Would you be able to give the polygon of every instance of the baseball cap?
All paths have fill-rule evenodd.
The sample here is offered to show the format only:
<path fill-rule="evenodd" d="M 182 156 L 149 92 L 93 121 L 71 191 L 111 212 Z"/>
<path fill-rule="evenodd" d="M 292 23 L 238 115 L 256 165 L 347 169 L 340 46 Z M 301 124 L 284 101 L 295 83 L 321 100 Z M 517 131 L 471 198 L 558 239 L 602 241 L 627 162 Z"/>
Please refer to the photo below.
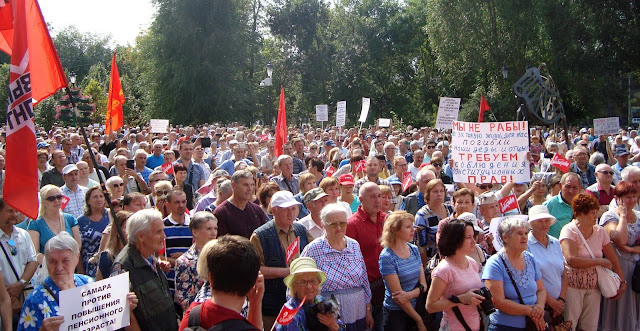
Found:
<path fill-rule="evenodd" d="M 300 203 L 299 202 L 295 200 L 292 193 L 288 191 L 277 191 L 277 192 L 273 194 L 272 199 L 271 197 L 270 207 L 278 207 L 287 208 L 296 205 L 300 205 Z"/>
<path fill-rule="evenodd" d="M 325 142 L 325 146 L 330 146 L 335 147 L 336 145 L 334 141 L 332 140 L 328 140 Z"/>
<path fill-rule="evenodd" d="M 498 201 L 497 197 L 496 197 L 495 193 L 491 192 L 486 192 L 477 197 L 479 201 L 478 206 L 491 204 L 493 203 L 497 203 Z"/>
<path fill-rule="evenodd" d="M 318 200 L 323 197 L 328 196 L 324 191 L 322 188 L 314 188 L 305 193 L 304 196 L 303 201 L 306 203 L 311 202 L 309 201 L 314 201 Z"/>
<path fill-rule="evenodd" d="M 342 185 L 355 185 L 354 179 L 352 175 L 350 174 L 344 174 L 339 177 L 339 184 Z"/>
<path fill-rule="evenodd" d="M 616 157 L 618 157 L 627 155 L 631 154 L 628 151 L 624 150 L 618 150 L 620 151 L 616 151 Z"/>
<path fill-rule="evenodd" d="M 37 144 L 37 149 L 39 149 L 46 148 L 50 146 L 48 143 L 44 142 L 41 142 Z"/>
<path fill-rule="evenodd" d="M 68 174 L 73 171 L 78 171 L 78 169 L 76 165 L 74 164 L 69 164 L 63 168 L 62 174 L 64 175 Z"/>
<path fill-rule="evenodd" d="M 402 185 L 402 183 L 399 179 L 395 178 L 391 178 L 393 179 L 388 179 L 389 183 L 392 185 Z"/>

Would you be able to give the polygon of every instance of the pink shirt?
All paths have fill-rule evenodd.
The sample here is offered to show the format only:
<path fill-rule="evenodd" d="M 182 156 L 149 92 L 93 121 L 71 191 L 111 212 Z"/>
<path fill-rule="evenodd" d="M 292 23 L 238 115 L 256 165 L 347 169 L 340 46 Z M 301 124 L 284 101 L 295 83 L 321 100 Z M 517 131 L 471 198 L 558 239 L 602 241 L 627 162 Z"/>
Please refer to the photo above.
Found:
<path fill-rule="evenodd" d="M 597 278 L 597 273 L 594 267 L 583 269 L 576 269 L 569 267 L 568 285 L 578 289 L 598 289 Z M 562 228 L 559 238 L 560 242 L 567 239 L 573 241 L 577 247 L 577 257 L 592 258 L 585 246 L 580 236 L 579 230 L 573 220 Z M 596 258 L 603 258 L 602 248 L 611 242 L 605 229 L 599 225 L 594 225 L 592 235 L 587 238 L 585 238 L 593 253 Z"/>
<path fill-rule="evenodd" d="M 447 285 L 442 295 L 441 299 L 447 299 L 453 295 L 460 295 L 472 290 L 476 290 L 482 288 L 482 283 L 479 274 L 479 266 L 477 262 L 471 258 L 467 257 L 469 264 L 468 268 L 464 270 L 454 265 L 447 262 L 446 259 L 441 261 L 433 272 L 431 277 L 437 277 L 443 280 Z M 480 330 L 480 317 L 476 307 L 472 305 L 460 305 L 460 310 L 465 319 L 465 321 L 472 330 Z M 441 323 L 441 327 L 449 326 L 449 330 L 464 330 L 464 328 L 455 315 L 452 309 L 444 311 Z"/>

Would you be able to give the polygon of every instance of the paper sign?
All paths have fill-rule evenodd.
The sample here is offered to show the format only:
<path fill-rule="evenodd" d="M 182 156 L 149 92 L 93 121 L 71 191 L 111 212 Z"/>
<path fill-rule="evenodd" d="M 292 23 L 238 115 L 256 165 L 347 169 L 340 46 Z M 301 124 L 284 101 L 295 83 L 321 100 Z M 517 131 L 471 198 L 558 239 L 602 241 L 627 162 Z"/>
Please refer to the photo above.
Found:
<path fill-rule="evenodd" d="M 66 196 L 63 195 L 61 201 L 61 209 L 64 210 L 65 210 L 65 209 L 68 204 L 70 200 L 70 198 Z"/>
<path fill-rule="evenodd" d="M 169 129 L 169 120 L 167 119 L 151 119 L 150 122 L 150 132 L 153 133 L 167 133 L 169 132 L 168 127 Z"/>
<path fill-rule="evenodd" d="M 328 121 L 328 105 L 324 104 L 325 105 L 316 105 L 316 121 Z"/>
<path fill-rule="evenodd" d="M 508 218 L 517 218 L 525 221 L 529 220 L 527 215 L 511 215 L 513 216 L 509 216 L 493 218 L 490 223 L 489 227 L 489 231 L 493 236 L 493 247 L 494 247 L 496 251 L 498 251 L 503 247 L 501 243 L 498 239 L 499 238 L 498 229 L 499 226 L 502 221 Z"/>
<path fill-rule="evenodd" d="M 296 237 L 296 238 L 289 246 L 286 251 L 286 263 L 288 264 L 291 260 L 293 256 L 299 253 L 300 249 L 299 245 L 300 241 L 299 237 Z"/>
<path fill-rule="evenodd" d="M 452 129 L 453 125 L 453 121 L 457 121 L 460 105 L 461 99 L 457 98 L 441 97 L 440 99 L 436 123 L 435 127 L 441 129 Z"/>
<path fill-rule="evenodd" d="M 387 119 L 379 118 L 378 121 L 378 126 L 381 127 L 390 127 L 391 123 L 391 119 Z"/>
<path fill-rule="evenodd" d="M 402 186 L 402 191 L 406 191 L 408 189 L 412 182 L 412 176 L 411 172 L 405 172 L 403 173 Z"/>
<path fill-rule="evenodd" d="M 610 117 L 606 118 L 598 118 L 593 120 L 594 133 L 596 136 L 603 135 L 610 135 L 617 134 L 620 130 L 619 117 Z"/>
<path fill-rule="evenodd" d="M 366 170 L 365 161 L 366 160 L 359 160 L 355 165 L 355 172 L 364 172 Z"/>
<path fill-rule="evenodd" d="M 529 182 L 530 178 L 529 162 L 527 158 L 529 147 L 528 123 L 524 121 L 510 122 L 494 122 L 476 123 L 453 121 L 451 151 L 454 162 L 453 173 L 455 183 L 488 183 Z"/>
<path fill-rule="evenodd" d="M 571 162 L 560 154 L 556 153 L 553 157 L 550 162 L 550 165 L 554 166 L 560 170 L 564 173 L 568 172 L 570 167 Z"/>
<path fill-rule="evenodd" d="M 174 174 L 173 163 L 166 163 L 161 166 L 162 171 L 166 174 L 169 175 L 170 175 Z"/>
<path fill-rule="evenodd" d="M 359 122 L 366 122 L 366 118 L 367 118 L 370 107 L 370 98 L 364 98 L 363 96 L 362 101 L 362 108 L 359 120 Z"/>
<path fill-rule="evenodd" d="M 346 122 L 346 110 L 347 104 L 346 106 L 346 101 L 339 101 L 337 104 L 336 122 L 336 126 L 341 127 L 341 126 L 345 126 Z"/>
<path fill-rule="evenodd" d="M 127 272 L 120 275 L 82 286 L 73 288 L 59 292 L 59 316 L 64 316 L 64 321 L 59 329 L 67 331 L 74 330 L 117 330 L 130 325 L 130 310 L 127 295 L 129 291 L 129 273 Z"/>
<path fill-rule="evenodd" d="M 515 195 L 516 194 L 512 194 L 499 200 L 498 203 L 501 213 L 505 213 L 508 211 L 519 208 L 517 198 Z"/>
<path fill-rule="evenodd" d="M 283 306 L 280 312 L 277 317 L 276 322 L 281 325 L 288 325 L 293 319 L 297 313 L 301 308 L 306 300 L 306 295 L 302 300 L 298 307 L 291 309 L 286 306 L 287 305 Z"/>

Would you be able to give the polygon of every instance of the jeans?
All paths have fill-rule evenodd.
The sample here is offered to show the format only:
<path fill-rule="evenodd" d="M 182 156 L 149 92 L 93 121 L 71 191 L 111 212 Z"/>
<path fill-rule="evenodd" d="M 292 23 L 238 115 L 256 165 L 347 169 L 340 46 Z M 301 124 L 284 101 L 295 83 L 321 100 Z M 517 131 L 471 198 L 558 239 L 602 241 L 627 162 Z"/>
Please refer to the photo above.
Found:
<path fill-rule="evenodd" d="M 373 331 L 384 331 L 384 316 L 383 307 L 382 305 L 378 305 L 371 303 L 372 314 L 374 321 L 374 326 L 372 330 Z"/>
<path fill-rule="evenodd" d="M 496 324 L 492 324 L 490 323 L 488 327 L 487 331 L 525 331 L 525 328 L 518 328 L 507 326 Z"/>
<path fill-rule="evenodd" d="M 384 311 L 384 331 L 397 331 L 416 330 L 416 324 L 414 320 L 402 310 L 389 310 L 385 308 Z"/>

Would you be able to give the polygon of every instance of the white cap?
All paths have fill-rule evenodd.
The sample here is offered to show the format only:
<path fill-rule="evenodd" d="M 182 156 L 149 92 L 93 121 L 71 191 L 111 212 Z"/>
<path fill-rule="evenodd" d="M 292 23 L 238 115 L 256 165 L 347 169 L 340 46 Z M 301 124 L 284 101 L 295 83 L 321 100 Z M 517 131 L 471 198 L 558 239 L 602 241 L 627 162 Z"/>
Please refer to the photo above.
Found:
<path fill-rule="evenodd" d="M 478 232 L 482 232 L 482 229 L 479 227 L 477 218 L 476 217 L 473 213 L 468 212 L 464 212 L 458 216 L 457 219 L 458 219 L 471 222 L 473 225 L 474 230 Z"/>
<path fill-rule="evenodd" d="M 79 170 L 75 164 L 69 164 L 63 168 L 62 173 L 64 175 L 66 175 L 73 171 L 77 171 Z"/>
<path fill-rule="evenodd" d="M 294 198 L 292 193 L 288 191 L 276 191 L 271 198 L 270 206 L 271 208 L 275 207 L 279 207 L 286 208 L 296 205 L 302 205 Z"/>

